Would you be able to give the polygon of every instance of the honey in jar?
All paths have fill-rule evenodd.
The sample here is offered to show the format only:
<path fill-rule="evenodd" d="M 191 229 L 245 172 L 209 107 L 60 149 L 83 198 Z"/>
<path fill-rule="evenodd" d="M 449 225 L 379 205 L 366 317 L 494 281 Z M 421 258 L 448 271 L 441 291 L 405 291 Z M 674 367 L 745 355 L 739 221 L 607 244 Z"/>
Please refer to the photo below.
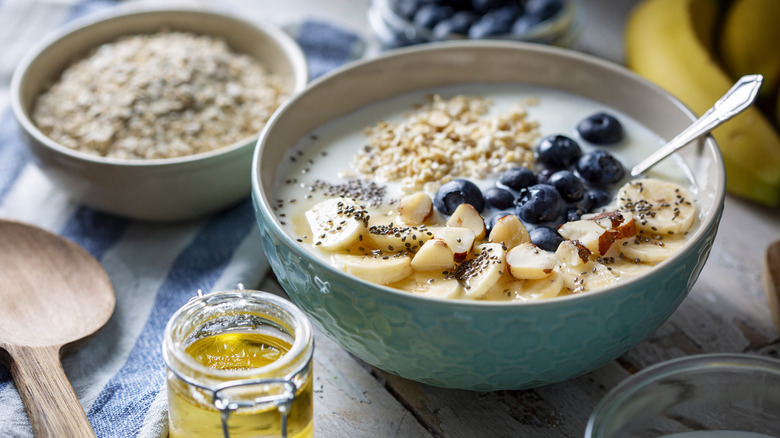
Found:
<path fill-rule="evenodd" d="M 169 434 L 172 438 L 181 437 L 309 437 L 313 435 L 312 353 L 313 343 L 311 328 L 305 316 L 290 302 L 265 292 L 238 290 L 209 294 L 192 300 L 172 317 L 166 329 L 163 349 L 168 371 Z"/>

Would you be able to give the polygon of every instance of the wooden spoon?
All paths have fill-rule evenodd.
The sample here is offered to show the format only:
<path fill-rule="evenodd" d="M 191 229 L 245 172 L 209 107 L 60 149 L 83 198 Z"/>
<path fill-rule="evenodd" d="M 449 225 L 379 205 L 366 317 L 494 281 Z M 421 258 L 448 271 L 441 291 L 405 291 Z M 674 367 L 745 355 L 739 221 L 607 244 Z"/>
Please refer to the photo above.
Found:
<path fill-rule="evenodd" d="M 767 299 L 778 333 L 780 333 L 780 241 L 776 241 L 770 245 L 767 249 L 764 271 L 764 286 Z"/>
<path fill-rule="evenodd" d="M 74 391 L 63 370 L 60 360 L 62 355 L 76 348 L 105 324 L 113 313 L 115 298 L 111 282 L 101 265 L 85 250 L 69 240 L 36 227 L 17 222 L 0 220 L 0 358 L 10 370 L 28 413 L 35 435 L 39 437 L 95 437 L 94 433 Z"/>

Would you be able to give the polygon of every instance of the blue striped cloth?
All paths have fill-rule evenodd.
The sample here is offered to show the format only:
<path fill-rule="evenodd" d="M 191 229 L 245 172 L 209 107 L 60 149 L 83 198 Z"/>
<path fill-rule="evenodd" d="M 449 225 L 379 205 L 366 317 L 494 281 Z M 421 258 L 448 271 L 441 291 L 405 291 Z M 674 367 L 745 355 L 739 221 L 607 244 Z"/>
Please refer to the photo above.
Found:
<path fill-rule="evenodd" d="M 105 0 L 38 2 L 0 0 L 0 42 L 6 62 L 0 70 L 0 217 L 30 222 L 71 239 L 83 247 L 102 263 L 114 284 L 117 300 L 115 312 L 108 324 L 86 345 L 63 360 L 63 366 L 98 437 L 167 436 L 166 397 L 164 383 L 165 368 L 161 355 L 163 329 L 171 315 L 200 289 L 206 291 L 232 289 L 240 282 L 248 288 L 258 287 L 269 267 L 262 252 L 250 200 L 203 220 L 184 224 L 160 225 L 137 222 L 106 214 L 75 204 L 45 178 L 34 164 L 22 141 L 8 105 L 7 92 L 13 67 L 7 59 L 18 61 L 27 49 L 50 29 L 62 23 L 95 11 L 115 7 L 117 2 Z M 356 35 L 324 23 L 304 20 L 289 29 L 306 53 L 312 78 L 324 73 L 358 56 L 362 43 Z M 8 370 L 0 365 L 0 437 L 28 437 L 33 435 L 27 416 Z"/>

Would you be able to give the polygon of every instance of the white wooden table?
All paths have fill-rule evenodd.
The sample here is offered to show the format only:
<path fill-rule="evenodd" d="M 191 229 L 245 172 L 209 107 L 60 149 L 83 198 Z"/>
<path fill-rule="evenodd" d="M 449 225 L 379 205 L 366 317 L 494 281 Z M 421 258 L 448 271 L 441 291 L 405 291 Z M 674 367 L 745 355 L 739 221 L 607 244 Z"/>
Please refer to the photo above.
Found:
<path fill-rule="evenodd" d="M 582 437 L 589 414 L 608 391 L 631 374 L 660 361 L 696 353 L 730 352 L 754 353 L 775 357 L 780 356 L 780 338 L 771 317 L 762 287 L 761 269 L 768 242 L 780 239 L 780 208 L 764 208 L 728 196 L 721 225 L 708 262 L 690 294 L 669 320 L 646 340 L 619 359 L 591 373 L 569 381 L 530 390 L 480 393 L 431 387 L 386 374 L 356 359 L 320 333 L 316 334 L 315 371 L 315 433 L 321 437 Z M 367 0 L 221 0 L 165 0 L 173 4 L 201 4 L 283 24 L 300 20 L 302 16 L 328 21 L 355 32 L 371 42 L 371 35 L 366 22 Z M 588 20 L 578 48 L 619 63 L 622 59 L 622 26 L 627 12 L 636 0 L 583 0 Z M 272 275 L 259 288 L 284 293 Z M 368 44 L 366 56 L 376 54 L 376 47 Z M 19 58 L 21 53 L 4 53 L 7 58 Z"/>

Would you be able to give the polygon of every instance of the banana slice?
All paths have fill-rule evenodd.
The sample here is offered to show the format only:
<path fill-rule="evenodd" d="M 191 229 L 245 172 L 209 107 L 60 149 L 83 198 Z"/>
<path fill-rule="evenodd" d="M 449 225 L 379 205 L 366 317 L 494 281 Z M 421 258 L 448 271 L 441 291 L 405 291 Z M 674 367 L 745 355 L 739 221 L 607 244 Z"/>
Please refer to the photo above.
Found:
<path fill-rule="evenodd" d="M 632 212 L 636 221 L 636 227 L 641 230 L 658 234 L 683 234 L 691 228 L 697 215 L 693 194 L 679 185 L 654 179 L 642 179 L 632 181 L 622 186 L 617 195 L 618 208 L 623 211 Z"/>
<path fill-rule="evenodd" d="M 373 256 L 337 254 L 333 256 L 334 265 L 346 273 L 377 284 L 385 285 L 400 281 L 411 275 L 413 271 L 410 265 L 411 259 L 409 256 Z"/>
<path fill-rule="evenodd" d="M 565 288 L 572 293 L 579 293 L 603 288 L 614 284 L 618 281 L 618 277 L 611 272 L 607 267 L 599 263 L 591 261 L 577 266 L 564 264 L 560 266 Z"/>
<path fill-rule="evenodd" d="M 336 251 L 345 249 L 355 243 L 365 231 L 369 216 L 365 208 L 353 200 L 341 197 L 325 200 L 315 205 L 304 213 L 310 226 L 314 245 L 330 251 Z"/>
<path fill-rule="evenodd" d="M 522 243 L 507 252 L 506 258 L 506 262 L 513 277 L 520 279 L 532 280 L 545 278 L 550 275 L 553 270 L 557 265 L 557 260 L 552 253 L 542 250 L 532 243 Z"/>
<path fill-rule="evenodd" d="M 506 254 L 501 244 L 497 243 L 486 243 L 477 247 L 476 255 L 460 264 L 456 270 L 455 275 L 463 284 L 465 295 L 467 298 L 476 299 L 483 297 L 494 284 L 504 275 Z"/>
<path fill-rule="evenodd" d="M 624 258 L 615 258 L 614 260 L 606 264 L 607 269 L 621 280 L 625 280 L 636 277 L 643 274 L 653 267 L 651 265 L 644 263 L 635 263 L 634 261 L 630 261 Z"/>
<path fill-rule="evenodd" d="M 457 279 L 440 274 L 422 273 L 417 273 L 414 277 L 417 284 L 411 291 L 412 292 L 421 294 L 428 297 L 436 298 L 451 299 L 460 298 L 463 293 L 463 287 Z"/>
<path fill-rule="evenodd" d="M 630 262 L 639 263 L 658 263 L 668 258 L 678 251 L 685 244 L 686 240 L 684 236 L 666 236 L 641 234 L 632 239 L 628 239 L 621 244 L 618 248 L 624 259 Z"/>
<path fill-rule="evenodd" d="M 559 268 L 555 268 L 546 278 L 531 280 L 520 280 L 510 283 L 508 290 L 513 301 L 528 302 L 555 297 L 560 293 L 564 286 L 564 281 Z"/>
<path fill-rule="evenodd" d="M 426 225 L 414 226 L 398 226 L 390 223 L 385 225 L 369 225 L 366 235 L 368 240 L 374 247 L 385 252 L 414 252 L 420 249 L 423 244 L 433 236 L 433 232 L 427 229 Z"/>

